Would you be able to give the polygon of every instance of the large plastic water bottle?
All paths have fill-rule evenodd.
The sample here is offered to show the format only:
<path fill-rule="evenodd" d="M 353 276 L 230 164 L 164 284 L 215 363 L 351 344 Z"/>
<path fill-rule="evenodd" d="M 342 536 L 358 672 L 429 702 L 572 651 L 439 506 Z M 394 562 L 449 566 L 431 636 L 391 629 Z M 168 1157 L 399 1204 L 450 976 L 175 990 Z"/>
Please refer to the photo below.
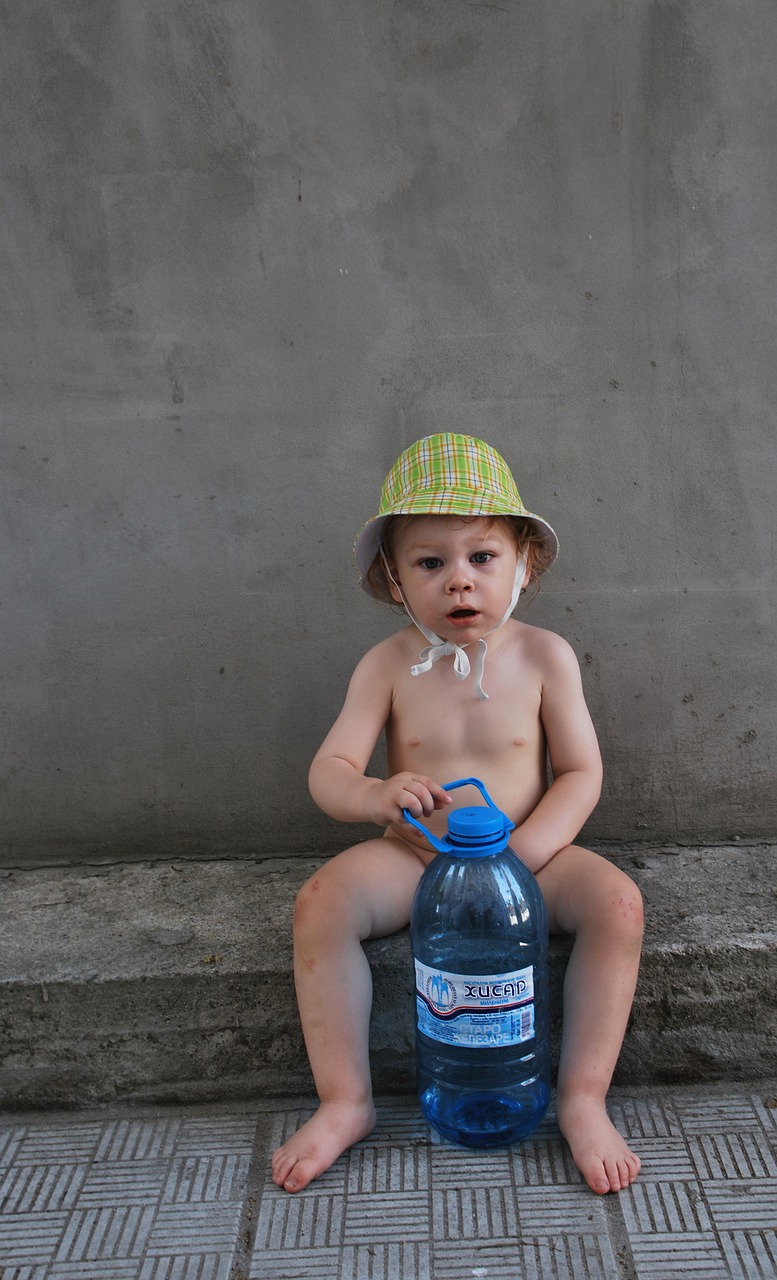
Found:
<path fill-rule="evenodd" d="M 411 934 L 416 976 L 418 1094 L 423 1114 L 439 1133 L 456 1143 L 473 1147 L 503 1147 L 526 1137 L 542 1122 L 550 1097 L 548 945 L 547 918 L 543 898 L 532 873 L 506 845 L 513 825 L 494 803 L 479 780 L 472 778 L 446 783 L 446 791 L 472 784 L 479 789 L 487 804 L 454 810 L 449 816 L 448 835 L 440 841 L 405 810 L 405 819 L 424 833 L 437 852 L 420 879 L 412 907 Z"/>

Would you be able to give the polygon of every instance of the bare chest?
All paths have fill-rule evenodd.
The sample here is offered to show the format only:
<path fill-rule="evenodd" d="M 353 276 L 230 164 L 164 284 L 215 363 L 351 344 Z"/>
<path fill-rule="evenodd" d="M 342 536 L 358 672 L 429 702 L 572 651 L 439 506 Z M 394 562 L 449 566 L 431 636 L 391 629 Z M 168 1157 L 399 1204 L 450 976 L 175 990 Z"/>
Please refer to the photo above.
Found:
<path fill-rule="evenodd" d="M 523 688 L 515 682 L 492 681 L 487 702 L 476 697 L 472 679 L 456 681 L 452 671 L 436 671 L 402 682 L 396 692 L 391 716 L 386 728 L 387 746 L 392 770 L 421 770 L 439 778 L 441 773 L 469 763 L 482 771 L 523 768 L 536 770 L 544 758 L 545 742 L 540 715 L 540 697 L 538 688 L 529 682 Z"/>

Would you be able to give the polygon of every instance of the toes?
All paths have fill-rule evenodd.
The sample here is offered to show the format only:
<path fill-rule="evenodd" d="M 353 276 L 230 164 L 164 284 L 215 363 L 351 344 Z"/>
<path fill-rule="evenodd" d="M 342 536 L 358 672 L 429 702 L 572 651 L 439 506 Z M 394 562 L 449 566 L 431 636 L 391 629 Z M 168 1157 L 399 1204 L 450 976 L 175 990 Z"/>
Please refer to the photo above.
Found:
<path fill-rule="evenodd" d="M 300 1184 L 299 1175 L 297 1170 L 298 1162 L 292 1160 L 286 1163 L 273 1173 L 273 1180 L 277 1186 L 281 1187 L 288 1191 L 293 1191 L 299 1189 Z"/>
<path fill-rule="evenodd" d="M 291 1177 L 293 1171 L 298 1163 L 298 1159 L 292 1152 L 278 1151 L 272 1159 L 272 1175 L 274 1183 L 287 1189 L 297 1189 L 298 1177 Z M 293 1185 L 289 1185 L 290 1181 Z"/>
<path fill-rule="evenodd" d="M 600 1195 L 604 1195 L 611 1190 L 610 1178 L 604 1163 L 597 1157 L 581 1166 L 581 1172 L 591 1190 Z"/>
<path fill-rule="evenodd" d="M 613 1190 L 623 1190 L 629 1187 L 637 1178 L 641 1164 L 638 1158 L 630 1155 L 626 1155 L 617 1161 L 617 1174 L 618 1186 L 613 1186 Z"/>
<path fill-rule="evenodd" d="M 291 1152 L 279 1152 L 275 1153 L 272 1162 L 272 1177 L 275 1184 L 288 1192 L 293 1192 L 302 1190 L 311 1182 L 318 1172 L 314 1161 L 306 1160 L 305 1156 L 298 1156 Z"/>
<path fill-rule="evenodd" d="M 623 1162 L 614 1157 L 611 1161 L 606 1161 L 605 1166 L 611 1191 L 616 1192 L 620 1190 L 627 1185 L 626 1181 L 622 1176 L 622 1166 Z"/>
<path fill-rule="evenodd" d="M 639 1158 L 635 1156 L 629 1156 L 626 1160 L 626 1169 L 627 1173 L 625 1185 L 630 1185 L 637 1179 L 641 1166 L 641 1162 Z"/>
<path fill-rule="evenodd" d="M 628 1188 L 637 1178 L 641 1164 L 637 1157 L 623 1157 L 614 1159 L 596 1160 L 584 1172 L 587 1181 L 592 1190 L 598 1194 L 614 1193 Z"/>
<path fill-rule="evenodd" d="M 303 1190 L 321 1172 L 313 1162 L 301 1158 L 296 1161 L 288 1172 L 282 1185 L 287 1192 L 292 1193 Z"/>
<path fill-rule="evenodd" d="M 600 1160 L 599 1156 L 581 1164 L 581 1171 L 590 1189 L 600 1196 L 612 1192 L 617 1192 L 625 1189 L 635 1181 L 639 1170 L 639 1162 L 621 1158 Z"/>
<path fill-rule="evenodd" d="M 279 1186 L 283 1185 L 293 1164 L 293 1160 L 284 1159 L 282 1160 L 273 1160 L 272 1165 L 272 1177 L 275 1184 Z"/>

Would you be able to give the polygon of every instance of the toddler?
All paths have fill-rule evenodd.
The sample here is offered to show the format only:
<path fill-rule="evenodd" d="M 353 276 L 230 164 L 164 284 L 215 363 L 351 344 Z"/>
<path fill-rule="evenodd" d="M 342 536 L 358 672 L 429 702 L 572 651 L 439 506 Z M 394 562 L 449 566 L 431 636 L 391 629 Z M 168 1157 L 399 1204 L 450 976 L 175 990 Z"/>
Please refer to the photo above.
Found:
<path fill-rule="evenodd" d="M 311 796 L 327 814 L 345 822 L 372 822 L 383 833 L 339 854 L 315 873 L 298 894 L 294 925 L 295 982 L 301 1022 L 319 1100 L 317 1112 L 273 1155 L 273 1181 L 291 1193 L 301 1190 L 376 1125 L 367 1046 L 373 986 L 362 942 L 391 934 L 408 925 L 415 888 L 434 851 L 422 835 L 402 818 L 404 808 L 441 836 L 447 828 L 446 807 L 471 803 L 467 790 L 445 793 L 442 783 L 475 775 L 515 825 L 509 844 L 535 875 L 546 904 L 550 931 L 575 938 L 565 975 L 562 1046 L 557 1081 L 556 1118 L 581 1174 L 596 1194 L 618 1191 L 633 1183 L 641 1164 L 608 1118 L 605 1100 L 633 1001 L 641 953 L 642 911 L 639 890 L 621 870 L 573 842 L 599 799 L 602 762 L 574 654 L 562 637 L 511 617 L 521 593 L 549 567 L 558 552 L 557 536 L 545 520 L 526 510 L 504 459 L 484 441 L 442 432 L 414 443 L 400 456 L 384 482 L 379 511 L 356 537 L 355 556 L 365 590 L 379 600 L 403 606 L 411 623 L 371 649 L 355 668 L 342 710 L 310 766 Z M 381 733 L 385 732 L 388 778 L 367 776 L 368 763 Z"/>

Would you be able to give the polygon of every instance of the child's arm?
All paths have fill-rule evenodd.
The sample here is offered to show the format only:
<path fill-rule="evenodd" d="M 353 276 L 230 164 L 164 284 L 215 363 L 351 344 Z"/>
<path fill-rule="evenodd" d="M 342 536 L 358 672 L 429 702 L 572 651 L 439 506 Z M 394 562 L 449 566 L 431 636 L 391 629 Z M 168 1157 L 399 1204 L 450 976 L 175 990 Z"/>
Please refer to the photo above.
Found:
<path fill-rule="evenodd" d="M 362 659 L 352 677 L 342 711 L 313 760 L 309 774 L 309 786 L 312 797 L 324 812 L 342 821 L 357 822 L 367 821 L 382 826 L 403 821 L 403 809 L 408 808 L 415 818 L 427 816 L 450 803 L 451 798 L 440 785 L 424 775 L 407 772 L 395 775 L 385 780 L 366 776 L 365 772 L 381 732 L 390 717 L 392 698 L 391 686 L 385 675 L 385 662 L 373 650 Z"/>
<path fill-rule="evenodd" d="M 536 874 L 560 849 L 572 843 L 598 802 L 602 778 L 602 763 L 594 727 L 585 701 L 578 662 L 570 646 L 560 637 L 544 631 L 541 635 L 542 652 L 540 658 L 542 685 L 540 713 L 546 738 L 553 781 L 544 796 L 529 816 L 512 835 L 510 845 Z"/>

